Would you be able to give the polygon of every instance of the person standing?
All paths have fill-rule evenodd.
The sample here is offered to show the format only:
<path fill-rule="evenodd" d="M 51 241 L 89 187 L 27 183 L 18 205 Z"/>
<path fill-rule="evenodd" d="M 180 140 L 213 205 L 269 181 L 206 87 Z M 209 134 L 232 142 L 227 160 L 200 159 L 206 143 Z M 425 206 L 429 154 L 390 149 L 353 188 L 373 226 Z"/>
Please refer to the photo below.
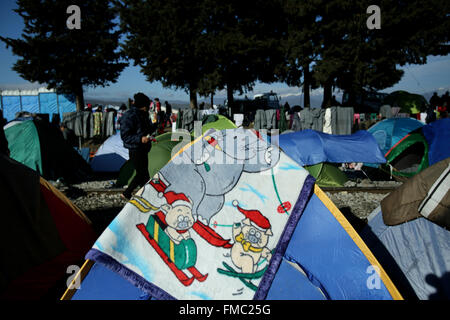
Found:
<path fill-rule="evenodd" d="M 141 187 L 150 180 L 148 169 L 148 154 L 151 148 L 152 135 L 156 128 L 152 123 L 149 118 L 150 99 L 144 94 L 140 92 L 134 95 L 134 103 L 131 108 L 124 113 L 120 120 L 120 133 L 124 147 L 129 150 L 129 157 L 135 168 L 136 174 L 126 189 L 122 194 L 122 197 L 129 200 L 132 196 L 132 193 L 136 187 L 140 186 Z"/>
<path fill-rule="evenodd" d="M 165 101 L 165 109 L 166 107 L 165 114 L 165 119 L 164 121 L 166 125 L 167 123 L 170 127 L 172 126 L 172 122 L 171 118 L 172 114 L 172 108 L 171 103 L 170 105 L 168 101 Z"/>

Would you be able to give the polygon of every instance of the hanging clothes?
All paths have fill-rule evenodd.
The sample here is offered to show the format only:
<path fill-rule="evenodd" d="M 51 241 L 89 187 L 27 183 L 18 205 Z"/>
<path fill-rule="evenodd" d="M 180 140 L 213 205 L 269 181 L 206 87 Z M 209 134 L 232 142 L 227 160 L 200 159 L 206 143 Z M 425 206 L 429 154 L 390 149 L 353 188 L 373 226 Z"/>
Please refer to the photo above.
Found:
<path fill-rule="evenodd" d="M 103 116 L 102 112 L 95 112 L 94 114 L 93 112 L 94 120 L 94 126 L 93 135 L 96 136 L 101 136 L 102 132 L 102 122 Z"/>

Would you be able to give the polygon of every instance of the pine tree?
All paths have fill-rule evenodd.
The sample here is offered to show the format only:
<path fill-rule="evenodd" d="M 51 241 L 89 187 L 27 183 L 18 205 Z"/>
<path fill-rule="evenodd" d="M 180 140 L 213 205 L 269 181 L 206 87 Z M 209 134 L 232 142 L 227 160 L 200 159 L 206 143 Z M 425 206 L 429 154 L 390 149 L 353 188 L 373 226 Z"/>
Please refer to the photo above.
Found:
<path fill-rule="evenodd" d="M 139 66 L 141 71 L 149 82 L 160 81 L 164 87 L 183 89 L 190 94 L 190 107 L 197 107 L 197 97 L 199 86 L 209 62 L 205 59 L 206 41 L 203 1 L 189 1 L 183 2 L 172 0 L 161 0 L 147 1 L 131 0 L 129 1 L 118 1 L 117 5 L 120 15 L 120 26 L 126 37 L 123 48 L 126 55 L 134 61 L 134 65 Z"/>
<path fill-rule="evenodd" d="M 7 46 L 12 48 L 13 53 L 20 57 L 13 67 L 24 79 L 45 84 L 50 88 L 54 88 L 63 93 L 75 95 L 78 110 L 82 110 L 84 106 L 83 86 L 105 86 L 111 82 L 115 82 L 118 77 L 127 64 L 120 61 L 122 57 L 117 51 L 120 34 L 114 22 L 115 14 L 108 1 L 102 0 L 87 0 L 83 1 L 65 0 L 17 0 L 18 7 L 15 11 L 23 18 L 25 25 L 21 39 L 0 38 Z M 69 29 L 66 22 L 70 16 L 67 12 L 67 8 L 72 5 L 76 5 L 80 8 L 81 18 L 80 29 Z"/>

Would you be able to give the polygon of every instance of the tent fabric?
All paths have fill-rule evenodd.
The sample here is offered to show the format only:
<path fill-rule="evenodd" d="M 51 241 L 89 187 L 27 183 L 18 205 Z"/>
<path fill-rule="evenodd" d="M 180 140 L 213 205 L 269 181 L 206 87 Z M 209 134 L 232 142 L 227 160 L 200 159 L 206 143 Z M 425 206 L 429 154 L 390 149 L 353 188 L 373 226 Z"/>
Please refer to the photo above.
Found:
<path fill-rule="evenodd" d="M 70 300 L 146 300 L 152 298 L 148 294 L 136 287 L 114 272 L 99 263 L 95 263 L 90 269 L 83 281 L 80 289 L 75 291 Z M 312 284 L 305 274 L 298 271 L 298 266 L 295 266 L 290 262 L 284 258 L 281 263 L 268 294 L 267 300 L 325 300 L 326 298 L 318 287 Z"/>
<path fill-rule="evenodd" d="M 309 191 L 307 197 L 301 197 L 301 204 L 287 203 L 286 190 L 293 191 L 291 186 L 299 184 L 286 183 L 305 171 L 281 152 L 279 157 L 272 158 L 278 174 L 256 175 L 244 171 L 240 177 L 236 190 L 228 192 L 223 206 L 216 209 L 228 213 L 224 216 L 215 216 L 209 226 L 216 227 L 215 237 L 228 231 L 227 225 L 234 220 L 233 215 L 239 212 L 255 215 L 251 220 L 257 222 L 256 216 L 261 217 L 253 209 L 261 208 L 260 214 L 271 217 L 270 222 L 274 221 L 270 208 L 281 203 L 278 207 L 278 217 L 287 210 L 292 214 L 300 208 L 304 208 L 297 222 L 287 227 L 291 236 L 277 244 L 285 247 L 279 256 L 275 253 L 270 261 L 276 261 L 277 267 L 270 270 L 273 280 L 260 282 L 267 287 L 267 294 L 260 297 L 268 299 L 401 299 L 402 297 L 379 263 L 349 223 L 319 187 L 304 189 Z M 149 294 L 149 298 L 168 298 L 153 287 L 145 286 L 139 281 L 140 277 L 149 275 L 153 282 L 158 273 L 149 271 L 143 263 L 138 265 L 139 272 L 135 273 L 136 255 L 130 255 L 125 242 L 133 243 L 133 248 L 140 250 L 145 248 L 132 235 L 135 226 L 148 218 L 148 214 L 140 214 L 136 216 L 130 212 L 136 208 L 142 213 L 156 210 L 164 204 L 166 200 L 158 194 L 165 192 L 168 187 L 172 190 L 179 190 L 185 184 L 184 190 L 195 200 L 206 196 L 212 202 L 211 188 L 228 181 L 226 175 L 233 175 L 233 166 L 215 166 L 213 160 L 209 166 L 197 162 L 197 173 L 201 173 L 208 189 L 199 196 L 191 174 L 173 158 L 160 172 L 159 180 L 151 180 L 126 206 L 97 241 L 94 247 L 97 251 L 91 251 L 86 257 L 119 274 L 122 281 L 129 281 Z M 100 299 L 117 293 L 105 293 L 95 288 L 104 286 L 116 290 L 120 285 L 111 287 L 99 281 L 93 284 L 93 276 L 90 281 L 82 282 L 80 296 L 75 293 L 74 298 L 87 297 L 91 299 Z M 235 283 L 240 288 L 244 287 L 245 294 L 230 298 L 243 299 L 248 296 L 248 282 L 223 276 L 223 282 L 219 285 L 222 291 L 229 290 Z M 217 273 L 211 271 L 204 282 L 194 282 L 192 294 L 188 298 L 213 298 L 208 290 L 206 295 L 202 294 L 203 285 Z M 261 179 L 268 178 L 269 184 L 277 185 L 276 194 L 267 199 L 267 193 L 260 186 L 265 185 L 252 183 L 250 177 Z M 206 268 L 205 259 L 209 265 L 218 263 L 205 251 L 199 250 L 198 268 L 201 272 Z M 196 140 L 212 147 L 209 151 L 218 150 L 226 150 L 223 145 L 211 145 L 213 134 L 208 133 L 205 140 Z M 123 255 L 127 255 L 126 268 L 118 268 L 117 262 L 122 260 Z M 206 214 L 210 211 L 194 205 L 192 210 L 196 210 L 200 214 Z M 104 241 L 112 234 L 118 235 L 113 242 Z M 157 262 L 160 258 L 151 259 L 148 251 L 145 261 Z M 173 278 L 171 272 L 165 271 L 166 282 Z M 132 292 L 127 298 L 136 299 L 140 292 Z M 257 173 L 255 165 L 248 164 L 247 169 Z M 186 148 L 179 156 L 188 155 L 190 149 Z M 130 224 L 130 228 L 124 229 L 120 227 L 123 223 Z M 218 175 L 218 169 L 227 172 L 225 176 Z M 304 182 L 309 184 L 313 182 L 309 175 Z M 253 204 L 261 202 L 261 206 L 249 206 L 251 199 Z M 239 195 L 240 202 L 230 201 Z M 94 279 L 101 279 L 107 271 Z M 113 259 L 100 252 L 107 252 Z M 290 179 L 282 178 L 286 173 Z M 227 259 L 223 254 L 220 260 Z M 164 287 L 173 292 L 170 286 Z M 276 153 L 276 147 L 270 153 Z M 243 206 L 238 211 L 236 206 Z M 158 237 L 153 229 L 153 234 Z"/>
<path fill-rule="evenodd" d="M 8 141 L 10 153 L 10 157 L 22 163 L 30 168 L 42 173 L 43 171 L 40 140 L 38 134 L 34 121 L 25 121 L 21 122 L 17 122 L 16 125 L 9 127 L 5 130 L 5 134 Z"/>
<path fill-rule="evenodd" d="M 443 118 L 445 119 L 440 119 L 422 127 L 422 132 L 429 146 L 428 155 L 429 164 L 430 166 L 446 158 L 450 157 L 450 118 Z"/>
<path fill-rule="evenodd" d="M 75 291 L 70 300 L 139 300 L 148 299 L 148 295 L 141 290 L 122 278 L 121 276 L 107 268 L 101 264 L 95 263 L 89 270 L 89 272 L 83 280 L 81 288 Z"/>
<path fill-rule="evenodd" d="M 56 283 L 67 276 L 66 272 L 68 266 L 79 263 L 85 253 L 95 240 L 95 234 L 92 229 L 89 219 L 62 194 L 34 171 L 10 158 L 0 155 L 0 196 L 2 204 L 2 212 L 7 213 L 2 216 L 3 222 L 6 227 L 1 234 L 1 244 L 2 260 L 0 276 L 0 299 L 37 299 L 45 297 Z"/>
<path fill-rule="evenodd" d="M 278 270 L 268 294 L 267 300 L 326 300 L 326 296 L 322 293 L 320 289 L 309 280 L 306 274 L 300 271 L 298 266 L 292 263 L 285 258 L 284 258 Z"/>
<path fill-rule="evenodd" d="M 373 135 L 380 149 L 384 155 L 403 138 L 408 134 L 413 131 L 420 128 L 425 124 L 415 119 L 411 118 L 389 118 L 391 119 L 386 119 L 379 122 L 370 127 L 367 131 Z"/>
<path fill-rule="evenodd" d="M 313 165 L 324 162 L 337 163 L 366 162 L 381 163 L 386 163 L 385 159 L 372 135 L 366 131 L 361 130 L 351 135 L 332 135 L 312 130 L 304 130 L 280 135 L 278 143 L 282 150 L 298 163 L 303 166 L 308 165 Z"/>
<path fill-rule="evenodd" d="M 118 172 L 122 166 L 129 158 L 128 150 L 123 146 L 123 142 L 121 138 L 119 133 L 114 134 L 104 141 L 104 142 L 99 148 L 92 159 L 90 163 L 91 167 L 94 172 Z"/>
<path fill-rule="evenodd" d="M 309 166 L 305 166 L 305 168 L 316 180 L 316 184 L 321 187 L 342 187 L 348 180 L 347 176 L 340 170 L 333 165 L 328 163 L 320 163 L 315 165 Z"/>
<path fill-rule="evenodd" d="M 215 121 L 202 124 L 202 133 L 204 133 L 210 129 L 221 130 L 229 129 L 233 129 L 237 126 L 230 120 L 226 117 L 222 115 L 217 115 L 217 120 Z"/>
<path fill-rule="evenodd" d="M 419 173 L 407 181 L 381 201 L 381 206 L 383 214 L 383 220 L 386 225 L 396 225 L 424 216 L 435 223 L 445 228 L 450 228 L 450 158 L 441 161 Z M 426 214 L 422 213 L 423 201 L 433 201 L 429 205 L 435 208 Z M 442 192 L 439 191 L 441 187 Z"/>
<path fill-rule="evenodd" d="M 313 194 L 298 224 L 286 251 L 285 257 L 290 261 L 299 265 L 306 273 L 311 282 L 321 289 L 328 299 L 337 300 L 348 300 L 401 299 L 401 296 L 382 266 L 342 214 L 320 188 L 316 186 Z"/>
<path fill-rule="evenodd" d="M 135 201 L 131 200 L 97 241 L 86 257 L 109 266 L 157 298 L 192 298 L 192 288 L 200 297 L 240 299 L 264 299 L 282 257 L 283 249 L 305 205 L 314 181 L 305 170 L 261 139 L 251 130 L 231 129 L 219 131 L 209 131 L 180 153 L 159 172 L 158 180 L 152 180 L 138 194 Z M 162 221 L 158 212 L 169 210 L 173 214 L 178 214 L 176 201 L 172 203 L 166 194 L 180 194 L 191 203 L 190 214 L 198 216 L 197 222 L 188 233 L 189 237 L 169 249 L 168 233 L 158 229 L 164 226 L 155 222 L 155 215 Z M 238 230 L 247 226 L 246 214 L 241 208 L 249 208 L 249 218 L 257 227 L 262 244 L 251 245 Z M 239 297 L 232 294 L 242 286 L 241 278 L 235 276 L 242 268 L 242 272 L 254 274 L 251 283 L 245 282 L 247 288 Z M 164 263 L 165 259 L 149 238 L 154 238 L 175 266 Z M 240 226 L 236 225 L 235 229 L 225 228 L 212 229 L 214 220 L 226 226 L 241 220 Z M 256 254 L 251 260 L 236 253 L 242 247 Z M 174 211 L 166 208 L 163 197 L 174 207 Z M 283 183 L 288 178 L 297 182 L 294 186 Z M 229 239 L 234 238 L 235 246 L 232 250 Z M 142 215 L 149 207 L 153 214 Z M 189 271 L 195 278 L 185 279 Z M 117 255 L 115 246 L 120 246 L 121 253 Z M 224 258 L 223 254 L 230 253 L 230 248 L 232 255 Z M 201 148 L 203 154 L 197 154 L 197 148 Z M 270 147 L 270 161 L 266 161 Z M 165 219 L 170 224 L 169 212 Z M 268 175 L 259 173 L 268 170 Z M 247 148 L 249 152 L 239 153 Z M 223 282 L 230 284 L 224 288 Z M 156 254 L 154 259 L 147 258 Z M 219 162 L 225 156 L 224 163 Z M 235 143 L 240 143 L 236 150 Z"/>
<path fill-rule="evenodd" d="M 11 152 L 11 157 L 16 160 L 37 171 L 45 178 L 49 180 L 56 180 L 63 177 L 67 182 L 76 182 L 85 178 L 91 173 L 91 169 L 87 163 L 73 147 L 67 144 L 58 128 L 51 125 L 45 121 L 34 119 L 32 120 L 17 122 L 10 126 L 6 126 L 5 133 Z"/>
<path fill-rule="evenodd" d="M 428 159 L 428 145 L 423 135 L 417 131 L 406 136 L 401 140 L 391 149 L 390 149 L 386 155 L 386 162 L 393 167 L 392 174 L 398 177 L 411 177 L 425 169 L 429 166 Z"/>
<path fill-rule="evenodd" d="M 396 284 L 403 296 L 409 300 L 415 299 L 428 300 L 448 300 L 450 296 L 450 231 L 447 230 L 424 218 L 419 218 L 393 226 L 386 225 L 383 221 L 383 213 L 380 206 L 368 217 L 368 225 L 361 231 L 361 236 Z"/>

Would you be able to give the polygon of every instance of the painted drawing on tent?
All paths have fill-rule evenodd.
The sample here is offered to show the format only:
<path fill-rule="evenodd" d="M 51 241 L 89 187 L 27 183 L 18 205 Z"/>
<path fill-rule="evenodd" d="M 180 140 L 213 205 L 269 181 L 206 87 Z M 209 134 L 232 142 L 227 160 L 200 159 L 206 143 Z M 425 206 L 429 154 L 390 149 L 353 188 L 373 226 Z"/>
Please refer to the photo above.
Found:
<path fill-rule="evenodd" d="M 233 129 L 220 132 L 212 130 L 181 152 L 152 178 L 128 203 L 98 240 L 94 249 L 111 257 L 153 286 L 178 299 L 252 299 L 272 260 L 274 252 L 293 211 L 308 173 L 271 144 L 250 130 Z M 299 181 L 294 187 L 276 181 L 288 180 Z"/>

